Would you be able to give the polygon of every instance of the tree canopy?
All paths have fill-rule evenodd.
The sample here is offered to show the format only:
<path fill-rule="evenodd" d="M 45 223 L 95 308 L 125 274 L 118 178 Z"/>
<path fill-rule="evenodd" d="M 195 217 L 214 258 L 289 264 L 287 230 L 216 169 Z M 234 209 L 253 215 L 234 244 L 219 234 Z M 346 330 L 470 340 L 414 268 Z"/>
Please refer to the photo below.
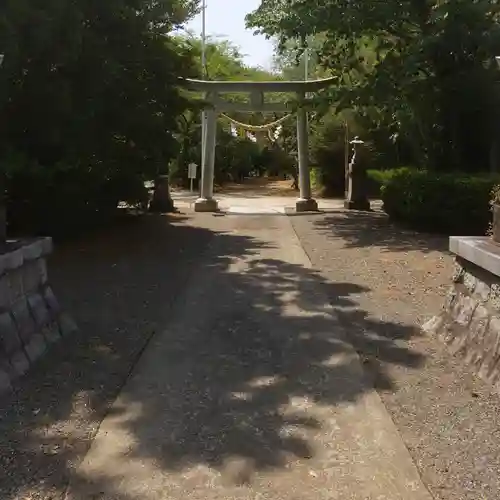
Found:
<path fill-rule="evenodd" d="M 498 90 L 495 85 L 499 76 L 493 58 L 500 53 L 500 31 L 498 2 L 494 0 L 404 0 L 377 2 L 334 0 L 263 0 L 260 7 L 247 18 L 248 25 L 269 36 L 277 37 L 281 51 L 286 50 L 290 43 L 297 42 L 300 48 L 314 40 L 320 65 L 338 78 L 338 84 L 329 97 L 339 110 L 346 107 L 355 109 L 369 121 L 373 129 L 384 129 L 389 137 L 407 151 L 407 156 L 414 163 L 431 168 L 446 169 L 475 169 L 488 166 L 490 146 L 496 143 Z"/>
<path fill-rule="evenodd" d="M 151 178 L 176 154 L 177 144 L 174 134 L 177 129 L 177 117 L 188 105 L 178 88 L 178 77 L 194 75 L 196 70 L 191 55 L 169 34 L 175 26 L 187 20 L 197 9 L 198 0 L 87 0 L 34 2 L 29 0 L 6 0 L 0 4 L 0 53 L 6 55 L 0 73 L 0 164 L 7 178 L 11 224 L 23 214 L 52 207 L 56 218 L 64 218 L 64 207 L 79 205 L 84 212 L 128 198 L 132 191 L 139 192 L 145 178 Z"/>

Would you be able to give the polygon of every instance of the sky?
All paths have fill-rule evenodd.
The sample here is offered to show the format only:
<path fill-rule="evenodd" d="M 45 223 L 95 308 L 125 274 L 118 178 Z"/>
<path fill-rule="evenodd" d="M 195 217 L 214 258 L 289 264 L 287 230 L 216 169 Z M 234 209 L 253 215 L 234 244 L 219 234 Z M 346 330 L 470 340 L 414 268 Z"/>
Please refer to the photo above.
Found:
<path fill-rule="evenodd" d="M 250 66 L 260 66 L 269 70 L 272 65 L 273 45 L 271 41 L 267 40 L 262 36 L 253 36 L 253 30 L 245 30 L 245 15 L 254 10 L 260 5 L 260 0 L 206 0 L 206 29 L 207 35 L 216 36 L 230 41 L 235 45 L 239 47 L 244 57 L 245 63 Z M 187 28 L 197 34 L 201 34 L 202 29 L 201 14 L 188 23 Z"/>

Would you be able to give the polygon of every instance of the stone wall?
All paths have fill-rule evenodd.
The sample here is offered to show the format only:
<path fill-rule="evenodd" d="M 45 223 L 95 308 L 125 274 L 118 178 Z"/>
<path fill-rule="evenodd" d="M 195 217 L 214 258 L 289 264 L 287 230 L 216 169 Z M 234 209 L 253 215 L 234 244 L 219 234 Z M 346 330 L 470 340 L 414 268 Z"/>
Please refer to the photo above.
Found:
<path fill-rule="evenodd" d="M 47 349 L 52 344 L 57 342 L 60 338 L 75 331 L 76 326 L 69 316 L 63 312 L 48 281 L 46 258 L 52 249 L 52 242 L 49 237 L 30 241 L 14 242 L 14 248 L 0 254 L 0 393 L 11 389 L 15 379 L 23 375 L 30 367 Z"/>
<path fill-rule="evenodd" d="M 423 326 L 424 330 L 436 334 L 445 341 L 453 353 L 462 355 L 467 363 L 473 366 L 475 372 L 484 380 L 494 385 L 496 390 L 500 391 L 500 277 L 476 264 L 457 256 L 453 281 L 441 313 Z"/>

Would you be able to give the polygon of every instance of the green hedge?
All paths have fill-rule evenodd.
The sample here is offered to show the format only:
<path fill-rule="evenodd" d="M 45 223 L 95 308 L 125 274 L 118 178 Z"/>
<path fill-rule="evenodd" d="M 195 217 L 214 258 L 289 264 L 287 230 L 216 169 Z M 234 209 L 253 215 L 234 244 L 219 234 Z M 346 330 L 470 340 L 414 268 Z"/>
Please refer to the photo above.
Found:
<path fill-rule="evenodd" d="M 343 197 L 345 192 L 345 175 L 344 166 L 337 163 L 328 166 L 315 167 L 311 169 L 311 183 L 317 193 L 323 197 Z M 395 174 L 415 169 L 411 167 L 402 167 L 395 169 L 380 170 L 372 169 L 367 170 L 368 184 L 367 188 L 369 197 L 377 199 L 381 198 L 381 189 Z"/>
<path fill-rule="evenodd" d="M 10 235 L 49 235 L 57 239 L 73 238 L 81 233 L 101 227 L 113 220 L 117 213 L 118 203 L 122 201 L 132 206 L 146 203 L 148 196 L 144 183 L 145 179 L 137 174 L 125 171 L 107 172 L 103 166 L 94 168 L 90 166 L 57 164 L 50 167 L 43 167 L 18 155 L 7 165 L 0 163 L 0 168 L 5 167 L 6 202 L 8 229 Z"/>
<path fill-rule="evenodd" d="M 485 235 L 491 220 L 490 201 L 491 191 L 494 185 L 499 182 L 499 178 L 491 176 L 486 177 L 472 176 L 460 173 L 441 175 L 431 172 L 406 169 L 402 169 L 393 173 L 381 189 L 384 210 L 394 220 L 405 224 L 414 229 L 431 232 L 437 232 L 450 235 Z"/>
<path fill-rule="evenodd" d="M 370 197 L 377 198 L 381 198 L 381 191 L 382 187 L 388 183 L 395 175 L 408 171 L 416 169 L 409 167 L 401 167 L 396 169 L 392 169 L 380 170 L 370 169 L 367 171 L 368 181 L 368 189 Z"/>

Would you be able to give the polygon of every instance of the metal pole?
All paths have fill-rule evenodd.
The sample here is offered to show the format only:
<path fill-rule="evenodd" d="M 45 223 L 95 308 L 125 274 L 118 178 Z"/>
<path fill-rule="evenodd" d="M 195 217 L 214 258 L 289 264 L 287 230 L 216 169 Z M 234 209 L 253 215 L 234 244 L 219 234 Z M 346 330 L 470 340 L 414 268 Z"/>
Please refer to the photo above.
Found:
<path fill-rule="evenodd" d="M 202 22 L 201 45 L 201 53 L 202 75 L 202 79 L 206 79 L 207 75 L 206 66 L 207 66 L 206 59 L 206 0 L 202 0 Z M 203 110 L 201 120 L 202 118 L 202 129 L 201 152 L 201 165 L 202 171 L 205 167 L 205 150 L 207 126 L 207 116 L 205 111 Z"/>
<path fill-rule="evenodd" d="M 308 81 L 309 73 L 309 48 L 306 48 L 305 51 L 304 55 L 305 59 L 305 81 Z"/>
<path fill-rule="evenodd" d="M 203 78 L 206 78 L 206 0 L 202 0 L 202 27 L 201 52 L 202 74 Z"/>
<path fill-rule="evenodd" d="M 349 174 L 349 156 L 350 152 L 349 141 L 349 130 L 347 121 L 345 121 L 345 136 L 344 140 L 345 144 L 344 145 L 344 158 L 345 180 L 345 199 L 347 200 L 348 196 Z"/>

